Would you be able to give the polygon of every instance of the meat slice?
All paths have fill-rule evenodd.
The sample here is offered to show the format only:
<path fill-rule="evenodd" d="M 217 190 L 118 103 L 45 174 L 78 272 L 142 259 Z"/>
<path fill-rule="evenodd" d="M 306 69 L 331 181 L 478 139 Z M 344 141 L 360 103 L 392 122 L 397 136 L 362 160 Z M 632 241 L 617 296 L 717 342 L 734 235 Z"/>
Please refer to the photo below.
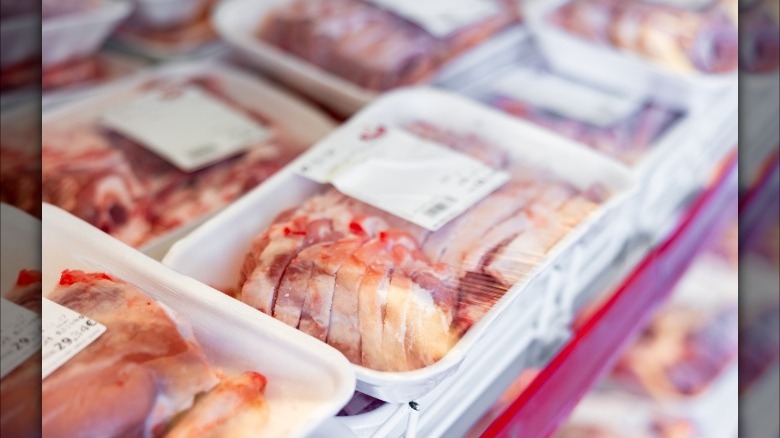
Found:
<path fill-rule="evenodd" d="M 418 369 L 434 363 L 443 357 L 454 345 L 459 338 L 452 329 L 452 313 L 438 306 L 430 292 L 413 282 L 412 287 L 409 291 L 408 306 L 406 316 L 406 330 L 405 339 L 406 357 L 408 369 Z"/>
<path fill-rule="evenodd" d="M 327 340 L 336 285 L 336 275 L 340 268 L 365 241 L 365 237 L 361 235 L 324 244 L 313 258 L 311 274 L 307 286 L 308 292 L 305 298 L 299 326 L 300 330 L 313 336 L 323 341 Z"/>
<path fill-rule="evenodd" d="M 384 353 L 383 360 L 384 368 L 390 370 L 407 370 L 411 369 L 408 362 L 406 345 L 405 341 L 407 329 L 407 317 L 411 292 L 414 286 L 411 278 L 399 269 L 392 273 L 387 293 L 385 318 L 383 328 L 382 349 Z"/>
<path fill-rule="evenodd" d="M 108 331 L 42 381 L 43 412 L 42 425 L 45 436 L 106 436 L 157 435 L 163 432 L 168 421 L 179 412 L 190 407 L 198 394 L 212 388 L 218 380 L 196 341 L 188 336 L 189 328 L 158 303 L 136 288 L 105 274 L 65 270 L 62 275 L 59 285 L 48 297 L 54 301 L 106 326 Z"/>
<path fill-rule="evenodd" d="M 357 258 L 367 265 L 358 290 L 358 306 L 359 325 L 361 336 L 361 364 L 372 369 L 383 369 L 382 338 L 385 304 L 388 289 L 393 268 L 392 259 L 388 251 L 388 241 L 378 237 L 369 241 L 358 251 Z"/>
<path fill-rule="evenodd" d="M 364 263 L 352 255 L 341 266 L 336 275 L 331 316 L 328 334 L 327 343 L 340 351 L 353 363 L 361 363 L 361 340 L 359 322 L 359 290 L 366 267 Z"/>
<path fill-rule="evenodd" d="M 256 437 L 263 429 L 269 414 L 269 408 L 264 396 L 266 381 L 264 376 L 255 372 L 246 372 L 237 376 L 222 379 L 216 387 L 198 399 L 193 407 L 177 420 L 165 437 L 172 438 L 204 437 L 209 438 L 228 437 L 245 438 Z"/>

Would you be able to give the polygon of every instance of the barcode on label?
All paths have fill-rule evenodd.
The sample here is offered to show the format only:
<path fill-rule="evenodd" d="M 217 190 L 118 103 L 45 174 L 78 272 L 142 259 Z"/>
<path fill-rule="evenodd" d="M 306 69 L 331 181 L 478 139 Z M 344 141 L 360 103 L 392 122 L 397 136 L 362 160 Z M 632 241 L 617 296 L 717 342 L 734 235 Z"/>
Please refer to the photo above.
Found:
<path fill-rule="evenodd" d="M 451 208 L 452 202 L 445 200 L 440 200 L 425 209 L 422 213 L 427 217 L 434 218 L 440 215 Z"/>

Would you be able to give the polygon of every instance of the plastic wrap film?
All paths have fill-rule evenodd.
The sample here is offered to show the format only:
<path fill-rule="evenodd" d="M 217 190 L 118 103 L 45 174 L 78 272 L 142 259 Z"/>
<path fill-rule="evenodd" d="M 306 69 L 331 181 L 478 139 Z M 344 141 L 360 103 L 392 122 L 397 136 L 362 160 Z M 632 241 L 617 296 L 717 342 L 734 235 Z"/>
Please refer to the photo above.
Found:
<path fill-rule="evenodd" d="M 733 71 L 737 68 L 738 58 L 737 0 L 714 0 L 709 4 L 694 10 L 659 2 L 608 0 L 574 0 L 564 4 L 550 16 L 551 22 L 574 34 L 593 42 L 611 46 L 619 50 L 633 53 L 661 64 L 673 71 L 684 73 L 724 73 Z"/>
<path fill-rule="evenodd" d="M 513 160 L 500 149 L 473 133 L 447 130 L 421 120 L 404 126 L 409 132 L 470 155 L 494 167 L 508 170 L 511 180 L 434 233 L 347 196 L 331 188 L 278 215 L 270 226 L 261 228 L 245 258 L 236 297 L 258 309 L 341 350 L 351 362 L 379 371 L 408 371 L 431 365 L 445 355 L 463 334 L 515 284 L 530 275 L 552 247 L 583 219 L 591 214 L 610 194 L 599 184 L 582 191 L 555 174 Z"/>
<path fill-rule="evenodd" d="M 661 136 L 681 118 L 681 112 L 658 103 L 647 101 L 638 105 L 635 111 L 620 119 L 606 125 L 599 125 L 538 106 L 511 93 L 502 92 L 499 87 L 488 91 L 485 97 L 490 104 L 510 114 L 537 124 L 590 147 L 629 165 L 635 165 L 642 159 Z M 530 67 L 543 75 L 556 75 L 539 61 L 535 61 Z"/>
<path fill-rule="evenodd" d="M 5 436 L 40 436 L 39 421 L 41 409 L 40 387 L 41 361 L 40 347 L 38 353 L 30 356 L 23 362 L 3 377 L 0 387 L 0 432 Z M 33 269 L 20 270 L 16 282 L 11 289 L 2 291 L 2 298 L 41 315 L 41 272 Z M 36 340 L 40 344 L 40 337 Z"/>
<path fill-rule="evenodd" d="M 303 146 L 265 116 L 241 105 L 226 90 L 219 76 L 195 75 L 191 77 L 151 79 L 137 88 L 137 93 L 153 88 L 172 92 L 194 86 L 271 129 L 273 134 L 269 139 L 249 148 L 244 152 L 198 171 L 184 172 L 141 145 L 93 120 L 89 120 L 76 124 L 52 121 L 42 127 L 43 201 L 59 206 L 129 244 L 138 246 L 223 207 L 269 177 L 290 160 Z M 125 93 L 125 99 L 132 99 L 134 95 Z"/>
<path fill-rule="evenodd" d="M 422 82 L 437 72 L 446 62 L 519 20 L 518 8 L 511 1 L 495 0 L 501 11 L 481 21 L 456 30 L 445 37 L 436 37 L 416 24 L 370 2 L 361 0 L 323 0 L 307 1 L 295 0 L 280 6 L 270 12 L 259 25 L 257 32 L 258 37 L 329 72 L 370 90 L 385 90 L 395 87 Z"/>
<path fill-rule="evenodd" d="M 135 287 L 104 273 L 89 273 L 67 270 L 62 272 L 58 287 L 46 297 L 108 327 L 104 334 L 43 380 L 42 386 L 43 434 L 48 436 L 98 435 L 103 436 L 129 435 L 183 437 L 209 433 L 233 435 L 247 427 L 262 429 L 269 410 L 264 400 L 265 376 L 252 372 L 226 378 L 208 363 L 206 356 L 193 336 L 189 325 L 174 313 Z M 75 393 L 89 395 L 86 404 L 83 397 L 73 397 Z"/>
<path fill-rule="evenodd" d="M 41 13 L 44 20 L 63 16 L 88 12 L 99 8 L 102 0 L 43 0 L 41 3 Z"/>

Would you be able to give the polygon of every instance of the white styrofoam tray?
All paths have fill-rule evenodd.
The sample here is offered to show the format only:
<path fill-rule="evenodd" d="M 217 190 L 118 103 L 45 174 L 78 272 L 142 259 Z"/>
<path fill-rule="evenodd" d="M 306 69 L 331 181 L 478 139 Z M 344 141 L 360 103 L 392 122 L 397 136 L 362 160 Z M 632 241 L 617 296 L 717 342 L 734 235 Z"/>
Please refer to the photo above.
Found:
<path fill-rule="evenodd" d="M 0 251 L 2 262 L 2 268 L 0 272 L 0 294 L 4 294 L 16 284 L 18 273 L 24 269 L 40 270 L 41 260 L 41 222 L 36 218 L 14 207 L 4 203 L 0 203 L 1 228 Z"/>
<path fill-rule="evenodd" d="M 136 94 L 140 85 L 155 78 L 184 78 L 204 75 L 216 77 L 225 93 L 241 105 L 264 115 L 303 145 L 312 145 L 335 127 L 334 122 L 322 112 L 265 81 L 229 67 L 212 62 L 184 62 L 169 65 L 137 74 L 120 81 L 91 89 L 88 95 L 78 101 L 58 106 L 42 113 L 42 125 L 56 124 L 64 126 L 71 126 L 96 123 L 103 111 L 128 99 Z M 146 243 L 140 249 L 147 254 L 160 259 L 172 243 L 176 241 L 205 220 L 208 216 L 194 221 Z"/>
<path fill-rule="evenodd" d="M 63 269 L 80 269 L 89 272 L 105 272 L 134 285 L 173 310 L 192 325 L 194 335 L 212 365 L 228 373 L 238 373 L 250 370 L 262 373 L 268 381 L 265 393 L 270 412 L 266 429 L 262 431 L 262 436 L 304 436 L 324 420 L 336 414 L 352 395 L 355 385 L 354 373 L 345 358 L 334 349 L 314 340 L 270 317 L 260 316 L 251 308 L 205 285 L 179 274 L 62 210 L 48 204 L 43 205 L 43 286 L 44 296 L 55 287 Z"/>
<path fill-rule="evenodd" d="M 549 15 L 556 9 L 570 0 L 535 0 L 524 3 L 524 15 L 527 19 L 528 27 L 546 58 L 556 70 L 611 88 L 626 92 L 632 95 L 647 95 L 651 92 L 654 99 L 678 108 L 688 109 L 706 105 L 712 96 L 737 82 L 737 72 L 718 74 L 682 74 L 668 70 L 658 63 L 643 58 L 636 54 L 622 51 L 585 40 L 549 22 Z"/>
<path fill-rule="evenodd" d="M 250 0 L 225 0 L 214 11 L 213 22 L 220 36 L 254 65 L 263 71 L 310 95 L 342 115 L 350 115 L 378 96 L 379 92 L 366 89 L 261 40 L 258 36 L 257 31 L 263 19 L 271 10 L 293 0 L 269 0 L 261 2 Z M 445 76 L 452 74 L 451 70 L 460 70 L 469 67 L 473 62 L 466 62 L 472 53 L 478 53 L 481 45 L 470 50 L 443 66 L 439 74 Z M 480 56 L 476 55 L 477 65 Z"/>
<path fill-rule="evenodd" d="M 580 187 L 599 181 L 612 191 L 612 196 L 594 213 L 580 223 L 548 253 L 546 258 L 533 272 L 504 295 L 482 319 L 472 327 L 444 358 L 427 368 L 406 372 L 382 372 L 356 365 L 359 391 L 389 402 L 402 402 L 415 399 L 431 390 L 443 379 L 455 371 L 475 342 L 485 334 L 491 324 L 518 297 L 533 293 L 542 293 L 547 289 L 537 286 L 548 283 L 555 262 L 580 245 L 585 249 L 585 257 L 600 258 L 603 254 L 592 254 L 587 250 L 604 239 L 625 239 L 618 230 L 603 226 L 601 236 L 591 236 L 590 230 L 610 221 L 622 220 L 623 207 L 634 193 L 633 179 L 624 167 L 556 135 L 464 98 L 425 87 L 417 87 L 388 93 L 367 107 L 330 135 L 335 137 L 345 130 L 361 129 L 366 123 L 377 122 L 394 125 L 420 120 L 460 132 L 476 132 L 484 138 L 508 150 L 512 156 L 552 171 L 568 182 Z M 323 186 L 295 174 L 296 164 L 304 155 L 172 247 L 164 259 L 164 263 L 205 283 L 220 287 L 231 287 L 237 285 L 240 268 L 253 237 L 264 229 L 280 211 L 301 204 L 305 199 L 323 190 Z"/>
<path fill-rule="evenodd" d="M 97 7 L 76 13 L 59 16 L 43 20 L 41 27 L 41 63 L 44 68 L 74 59 L 85 58 L 95 53 L 102 45 L 119 23 L 129 15 L 132 9 L 129 2 L 122 0 L 101 0 Z"/>

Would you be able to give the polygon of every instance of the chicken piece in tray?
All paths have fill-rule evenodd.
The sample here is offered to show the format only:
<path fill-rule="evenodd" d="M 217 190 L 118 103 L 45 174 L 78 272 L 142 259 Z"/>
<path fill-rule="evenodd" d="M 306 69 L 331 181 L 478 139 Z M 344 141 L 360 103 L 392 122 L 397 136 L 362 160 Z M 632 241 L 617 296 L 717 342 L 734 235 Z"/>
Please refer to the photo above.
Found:
<path fill-rule="evenodd" d="M 479 320 L 514 284 L 525 279 L 542 260 L 547 252 L 577 224 L 595 210 L 607 196 L 598 190 L 582 191 L 549 173 L 522 163 L 512 162 L 507 152 L 472 134 L 462 134 L 422 122 L 408 124 L 409 131 L 471 155 L 511 173 L 511 180 L 434 233 L 330 188 L 307 199 L 299 206 L 285 211 L 255 237 L 243 262 L 236 298 L 339 349 L 352 363 L 383 371 L 407 371 L 421 368 L 440 360 L 470 326 Z"/>
<path fill-rule="evenodd" d="M 420 26 L 370 1 L 358 0 L 319 0 L 313 1 L 297 0 L 273 9 L 262 22 L 258 31 L 259 38 L 360 86 L 374 90 L 386 90 L 391 88 L 420 82 L 436 73 L 445 63 L 464 51 L 482 42 L 499 31 L 518 21 L 517 9 L 509 1 L 495 0 L 497 13 L 456 30 L 443 37 L 433 35 Z"/>
<path fill-rule="evenodd" d="M 222 432 L 235 437 L 231 432 L 249 426 L 254 433 L 264 424 L 267 410 L 264 397 L 265 377 L 253 372 L 220 380 L 220 373 L 212 367 L 191 333 L 191 328 L 174 313 L 133 286 L 106 274 L 67 270 L 62 273 L 59 285 L 47 298 L 106 326 L 107 331 L 42 381 L 42 427 L 45 436 L 103 436 L 108 437 L 131 436 L 219 436 Z"/>
<path fill-rule="evenodd" d="M 738 41 L 737 18 L 734 13 L 736 0 L 714 0 L 700 9 L 688 9 L 658 2 L 607 0 L 572 0 L 554 12 L 551 18 L 553 23 L 580 37 L 636 54 L 661 64 L 674 71 L 684 73 L 699 72 L 713 74 L 735 71 L 738 63 Z"/>

